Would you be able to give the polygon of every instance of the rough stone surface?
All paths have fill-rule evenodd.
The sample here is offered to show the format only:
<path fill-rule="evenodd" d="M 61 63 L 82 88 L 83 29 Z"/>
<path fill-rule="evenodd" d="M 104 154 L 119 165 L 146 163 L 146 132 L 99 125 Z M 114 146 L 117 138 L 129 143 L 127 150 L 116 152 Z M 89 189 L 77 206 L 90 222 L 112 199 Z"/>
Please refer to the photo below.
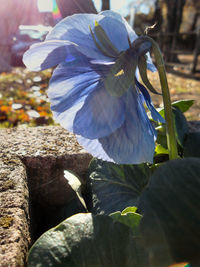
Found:
<path fill-rule="evenodd" d="M 69 133 L 61 127 L 43 127 L 31 128 L 21 127 L 10 129 L 0 129 L 0 246 L 0 266 L 25 266 L 25 258 L 32 239 L 37 238 L 41 231 L 45 231 L 47 226 L 43 224 L 43 229 L 38 229 L 37 225 L 46 220 L 56 212 L 60 212 L 66 203 L 73 202 L 76 196 L 64 177 L 64 169 L 70 170 L 81 176 L 85 174 L 86 170 L 91 159 L 91 155 L 87 153 L 83 149 L 77 142 L 75 136 Z"/>
<path fill-rule="evenodd" d="M 11 266 L 24 266 L 25 262 L 25 259 L 30 241 L 29 226 L 28 198 L 28 193 L 27 180 L 25 168 L 23 164 L 20 160 L 13 156 L 4 155 L 0 159 L 0 266 L 4 267 Z"/>
<path fill-rule="evenodd" d="M 49 157 L 53 156 L 54 157 L 76 154 L 77 153 L 85 153 L 82 147 L 78 144 L 74 135 L 68 132 L 61 127 L 57 126 L 50 126 L 46 127 L 22 127 L 7 129 L 0 129 L 0 146 L 2 150 L 0 152 L 4 154 L 7 153 L 12 154 L 21 158 L 36 157 L 34 158 L 47 156 Z"/>
<path fill-rule="evenodd" d="M 0 143 L 0 157 L 7 154 L 19 157 L 25 165 L 26 167 L 29 178 L 34 177 L 35 180 L 29 179 L 31 190 L 38 191 L 38 188 L 42 188 L 43 194 L 48 182 L 52 185 L 53 180 L 57 179 L 57 182 L 60 183 L 59 179 L 61 170 L 66 168 L 75 172 L 79 175 L 83 175 L 91 159 L 91 155 L 89 154 L 78 144 L 74 135 L 68 132 L 61 127 L 47 127 L 25 128 L 6 129 L 1 129 L 0 134 L 1 138 Z"/>

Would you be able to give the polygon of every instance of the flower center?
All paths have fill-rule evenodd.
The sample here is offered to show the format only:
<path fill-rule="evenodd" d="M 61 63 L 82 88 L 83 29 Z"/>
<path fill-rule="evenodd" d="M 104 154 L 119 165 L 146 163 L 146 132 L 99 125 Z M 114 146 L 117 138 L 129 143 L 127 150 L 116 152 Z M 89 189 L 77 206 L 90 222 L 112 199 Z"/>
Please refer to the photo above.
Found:
<path fill-rule="evenodd" d="M 110 69 L 104 80 L 104 85 L 107 90 L 110 94 L 110 95 L 120 97 L 131 88 L 135 88 L 135 75 L 136 69 L 138 65 L 140 57 L 144 57 L 144 54 L 149 50 L 151 46 L 151 42 L 146 42 L 141 38 L 137 38 L 132 44 L 129 38 L 127 32 L 127 36 L 129 44 L 129 48 L 125 51 L 119 52 L 110 40 L 106 33 L 100 24 L 95 20 L 94 34 L 90 26 L 90 31 L 93 39 L 96 46 L 100 51 L 104 55 L 115 59 L 115 63 Z M 143 65 L 144 67 L 144 61 L 142 61 Z"/>

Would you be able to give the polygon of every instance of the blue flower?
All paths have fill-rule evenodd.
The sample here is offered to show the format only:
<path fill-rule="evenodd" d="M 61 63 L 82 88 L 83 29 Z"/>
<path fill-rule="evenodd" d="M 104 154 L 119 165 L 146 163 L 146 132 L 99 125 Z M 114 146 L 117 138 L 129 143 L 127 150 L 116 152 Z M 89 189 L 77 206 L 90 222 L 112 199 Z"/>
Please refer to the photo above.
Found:
<path fill-rule="evenodd" d="M 147 115 L 144 106 L 145 103 L 151 113 L 153 119 L 163 123 L 162 118 L 153 106 L 150 96 L 145 87 L 139 83 L 132 64 L 136 67 L 138 53 L 146 49 L 145 47 L 136 50 L 130 49 L 130 45 L 138 37 L 125 20 L 117 13 L 110 11 L 105 11 L 97 15 L 95 14 L 77 14 L 66 18 L 56 25 L 43 43 L 33 45 L 25 54 L 23 59 L 26 66 L 31 70 L 38 71 L 58 65 L 54 71 L 49 85 L 48 94 L 51 103 L 51 107 L 55 120 L 61 124 L 64 128 L 76 134 L 79 142 L 84 148 L 94 156 L 104 160 L 122 164 L 139 164 L 143 162 L 152 162 L 155 148 L 156 132 Z M 154 70 L 155 68 L 148 56 L 147 65 L 149 69 Z"/>

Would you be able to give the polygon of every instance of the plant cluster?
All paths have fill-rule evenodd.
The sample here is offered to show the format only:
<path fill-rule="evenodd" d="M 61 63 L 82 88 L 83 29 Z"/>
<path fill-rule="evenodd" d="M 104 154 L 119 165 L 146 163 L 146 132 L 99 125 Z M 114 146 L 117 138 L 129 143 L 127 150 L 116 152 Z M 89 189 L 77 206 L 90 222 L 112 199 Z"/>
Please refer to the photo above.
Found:
<path fill-rule="evenodd" d="M 28 258 L 29 266 L 110 266 L 163 267 L 182 262 L 181 266 L 199 266 L 200 236 L 200 194 L 200 153 L 198 149 L 200 141 L 200 133 L 189 132 L 188 124 L 183 114 L 193 104 L 193 100 L 178 101 L 171 103 L 162 55 L 156 43 L 147 36 L 138 37 L 123 18 L 119 14 L 109 11 L 105 11 L 97 15 L 89 14 L 79 14 L 66 18 L 57 25 L 47 37 L 44 43 L 35 45 L 24 55 L 24 63 L 33 70 L 42 70 L 57 65 L 50 81 L 48 92 L 54 117 L 62 126 L 76 134 L 79 142 L 95 157 L 90 164 L 86 184 L 81 179 L 66 170 L 64 174 L 83 208 L 83 213 L 75 214 L 41 236 L 31 248 Z M 153 52 L 161 83 L 164 108 L 157 111 L 153 105 L 147 88 L 153 93 L 158 94 L 149 81 L 147 75 L 147 69 L 156 70 L 148 53 Z M 139 73 L 144 85 L 139 82 Z M 147 109 L 151 113 L 147 117 Z"/>

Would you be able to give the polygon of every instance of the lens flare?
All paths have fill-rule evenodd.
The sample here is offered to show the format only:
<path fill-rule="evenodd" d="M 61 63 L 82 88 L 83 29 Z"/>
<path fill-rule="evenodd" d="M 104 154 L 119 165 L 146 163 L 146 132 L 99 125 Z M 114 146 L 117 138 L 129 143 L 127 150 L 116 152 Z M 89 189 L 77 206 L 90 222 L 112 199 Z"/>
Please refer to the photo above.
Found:
<path fill-rule="evenodd" d="M 185 262 L 181 263 L 175 264 L 168 266 L 171 267 L 191 267 L 191 265 L 189 263 Z"/>
<path fill-rule="evenodd" d="M 57 5 L 56 0 L 53 0 L 53 13 L 52 11 L 53 15 L 53 18 L 56 20 L 58 20 L 62 18 L 60 11 Z"/>

